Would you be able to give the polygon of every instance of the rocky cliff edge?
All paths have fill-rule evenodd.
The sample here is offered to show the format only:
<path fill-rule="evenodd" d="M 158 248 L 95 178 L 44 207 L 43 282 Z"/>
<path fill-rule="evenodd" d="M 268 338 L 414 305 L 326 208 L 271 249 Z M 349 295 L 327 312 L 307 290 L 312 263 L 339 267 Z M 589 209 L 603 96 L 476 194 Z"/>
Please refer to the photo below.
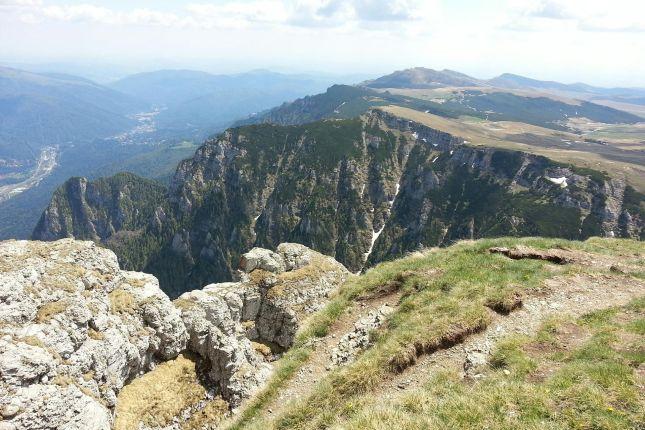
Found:
<path fill-rule="evenodd" d="M 322 306 L 331 292 L 350 275 L 339 262 L 300 245 L 282 243 L 276 252 L 256 247 L 241 258 L 238 282 L 211 285 L 184 294 L 173 303 L 159 288 L 157 280 L 151 275 L 120 270 L 115 254 L 92 243 L 66 239 L 54 242 L 7 241 L 0 244 L 0 429 L 110 429 L 114 424 L 114 412 L 121 389 L 137 377 L 153 370 L 158 364 L 187 351 L 201 357 L 213 389 L 233 408 L 260 388 L 271 372 L 271 362 L 292 344 L 296 332 L 307 313 Z"/>

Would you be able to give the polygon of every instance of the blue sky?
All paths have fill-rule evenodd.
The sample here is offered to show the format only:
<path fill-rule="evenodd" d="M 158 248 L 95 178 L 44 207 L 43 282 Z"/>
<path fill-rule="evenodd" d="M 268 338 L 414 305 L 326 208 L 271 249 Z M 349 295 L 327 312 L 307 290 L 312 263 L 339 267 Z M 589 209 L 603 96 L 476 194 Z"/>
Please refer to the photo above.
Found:
<path fill-rule="evenodd" d="M 491 77 L 504 71 L 567 82 L 580 81 L 602 85 L 645 86 L 645 2 L 633 0 L 483 0 L 214 0 L 175 1 L 167 0 L 96 1 L 90 0 L 0 0 L 0 62 L 76 62 L 113 64 L 142 69 L 164 67 L 198 68 L 216 72 L 230 72 L 261 68 L 295 72 L 315 70 L 336 73 L 382 73 L 413 66 L 454 69 L 480 77 Z"/>

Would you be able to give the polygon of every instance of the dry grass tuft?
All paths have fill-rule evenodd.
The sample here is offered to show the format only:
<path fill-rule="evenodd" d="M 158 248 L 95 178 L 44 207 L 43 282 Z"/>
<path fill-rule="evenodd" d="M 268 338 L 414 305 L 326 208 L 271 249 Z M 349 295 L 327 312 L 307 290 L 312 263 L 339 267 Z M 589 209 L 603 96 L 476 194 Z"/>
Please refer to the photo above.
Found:
<path fill-rule="evenodd" d="M 491 297 L 486 300 L 485 305 L 492 310 L 499 314 L 506 315 L 519 308 L 523 305 L 522 297 L 521 293 L 515 291 L 510 294 L 499 297 Z"/>
<path fill-rule="evenodd" d="M 222 419 L 228 411 L 228 403 L 221 398 L 218 397 L 208 402 L 203 409 L 194 413 L 186 422 L 181 425 L 181 430 L 201 430 L 205 428 L 210 428 L 222 420 Z"/>
<path fill-rule="evenodd" d="M 25 336 L 27 337 L 23 337 L 16 339 L 16 341 L 25 343 L 28 345 L 41 348 L 46 349 L 45 345 L 40 339 L 35 336 Z"/>
<path fill-rule="evenodd" d="M 133 295 L 130 293 L 120 288 L 117 288 L 108 294 L 110 304 L 110 308 L 113 313 L 121 313 L 134 314 L 138 309 L 138 305 Z"/>
<path fill-rule="evenodd" d="M 90 328 L 88 331 L 88 335 L 91 339 L 98 340 L 103 340 L 104 338 L 104 337 L 103 333 L 102 333 Z"/>
<path fill-rule="evenodd" d="M 259 286 L 265 286 L 265 279 L 269 277 L 275 277 L 274 273 L 261 269 L 256 269 L 249 273 L 249 278 L 252 283 Z"/>
<path fill-rule="evenodd" d="M 272 353 L 271 349 L 269 346 L 262 343 L 255 342 L 251 342 L 253 349 L 257 352 L 266 357 L 270 356 Z"/>
<path fill-rule="evenodd" d="M 56 315 L 63 312 L 67 309 L 68 305 L 64 300 L 59 301 L 51 302 L 45 304 L 38 309 L 36 317 L 36 323 L 45 323 L 49 321 Z"/>
<path fill-rule="evenodd" d="M 190 309 L 195 306 L 195 302 L 191 300 L 182 298 L 181 298 L 174 300 L 173 303 L 175 307 L 182 311 Z"/>
<path fill-rule="evenodd" d="M 137 288 L 143 288 L 147 283 L 148 282 L 144 279 L 134 278 L 128 278 L 126 282 L 131 286 Z"/>
<path fill-rule="evenodd" d="M 70 385 L 75 385 L 74 381 L 70 376 L 66 375 L 57 375 L 52 379 L 52 383 L 59 386 L 64 387 L 66 387 Z"/>
<path fill-rule="evenodd" d="M 194 407 L 207 396 L 207 388 L 201 383 L 197 359 L 187 354 L 182 354 L 175 359 L 160 364 L 152 371 L 126 385 L 120 393 L 118 399 L 114 430 L 129 430 L 139 428 L 140 422 L 149 427 L 164 427 L 171 424 L 173 419 L 183 411 Z M 214 399 L 181 428 L 199 429 L 204 423 L 215 424 L 227 408 L 221 399 Z"/>

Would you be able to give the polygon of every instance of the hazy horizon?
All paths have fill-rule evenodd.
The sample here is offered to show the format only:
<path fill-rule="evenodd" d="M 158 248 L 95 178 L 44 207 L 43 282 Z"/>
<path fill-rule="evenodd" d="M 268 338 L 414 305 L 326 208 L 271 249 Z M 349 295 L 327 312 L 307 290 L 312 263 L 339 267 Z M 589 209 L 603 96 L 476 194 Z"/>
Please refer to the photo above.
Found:
<path fill-rule="evenodd" d="M 162 69 L 188 69 L 219 73 L 233 73 L 262 69 L 286 73 L 322 73 L 340 75 L 376 76 L 411 67 L 448 68 L 480 78 L 490 78 L 503 73 L 513 73 L 541 80 L 553 80 L 566 83 L 580 82 L 607 87 L 645 87 L 645 5 L 636 1 L 618 0 L 610 4 L 596 1 L 530 0 L 452 1 L 442 0 L 291 0 L 199 1 L 185 3 L 172 0 L 154 1 L 149 0 L 100 2 L 89 0 L 0 0 L 0 63 L 10 65 L 57 65 L 59 71 L 98 76 L 104 80 L 138 72 Z"/>

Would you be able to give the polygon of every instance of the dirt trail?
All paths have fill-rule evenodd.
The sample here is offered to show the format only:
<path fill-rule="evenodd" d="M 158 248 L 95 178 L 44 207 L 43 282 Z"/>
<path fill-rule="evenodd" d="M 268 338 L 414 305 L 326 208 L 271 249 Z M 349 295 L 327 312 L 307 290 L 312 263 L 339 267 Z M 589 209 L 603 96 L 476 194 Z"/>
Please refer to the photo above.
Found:
<path fill-rule="evenodd" d="M 391 399 L 412 388 L 418 387 L 430 379 L 433 373 L 440 370 L 453 370 L 465 374 L 467 370 L 469 375 L 476 378 L 480 376 L 477 372 L 477 367 L 486 363 L 497 342 L 508 335 L 517 334 L 530 336 L 535 335 L 543 323 L 553 316 L 562 315 L 577 317 L 593 311 L 626 304 L 636 297 L 645 295 L 645 282 L 633 278 L 620 275 L 594 274 L 579 274 L 572 276 L 556 277 L 545 282 L 545 288 L 538 294 L 525 298 L 523 306 L 508 315 L 500 315 L 491 311 L 492 321 L 485 331 L 469 336 L 462 344 L 421 357 L 417 363 L 391 379 L 383 386 L 382 391 L 384 398 Z"/>
<path fill-rule="evenodd" d="M 645 295 L 645 282 L 630 276 L 629 273 L 642 267 L 642 257 L 638 254 L 625 254 L 618 257 L 563 249 L 538 251 L 525 247 L 512 249 L 509 258 L 534 258 L 556 262 L 554 266 L 546 265 L 544 270 L 555 270 L 560 264 L 571 264 L 588 269 L 573 274 L 556 276 L 547 280 L 540 289 L 524 296 L 521 307 L 505 315 L 490 310 L 491 322 L 484 331 L 468 336 L 465 341 L 447 349 L 420 356 L 415 364 L 383 382 L 378 394 L 388 401 L 398 397 L 428 381 L 436 371 L 451 370 L 476 378 L 481 377 L 477 369 L 486 364 L 498 341 L 511 334 L 535 335 L 545 321 L 556 315 L 578 317 L 593 311 L 627 304 L 634 298 Z M 398 290 L 370 300 L 355 302 L 332 326 L 327 336 L 316 340 L 310 359 L 280 391 L 279 395 L 269 404 L 263 413 L 269 416 L 279 416 L 291 402 L 307 397 L 319 381 L 327 375 L 332 367 L 330 356 L 342 336 L 352 330 L 356 321 L 385 304 L 396 308 L 402 295 Z M 490 250 L 507 254 L 505 249 Z M 432 276 L 434 271 L 430 270 L 427 276 Z"/>
<path fill-rule="evenodd" d="M 329 369 L 333 369 L 330 357 L 332 351 L 338 344 L 340 338 L 354 328 L 354 323 L 372 311 L 386 304 L 392 307 L 397 307 L 402 294 L 396 291 L 381 297 L 356 302 L 332 325 L 328 334 L 323 338 L 317 339 L 312 353 L 309 360 L 281 390 L 279 395 L 269 404 L 266 411 L 275 416 L 279 415 L 282 410 L 292 401 L 304 398 L 310 393 L 317 383 L 329 373 Z"/>

